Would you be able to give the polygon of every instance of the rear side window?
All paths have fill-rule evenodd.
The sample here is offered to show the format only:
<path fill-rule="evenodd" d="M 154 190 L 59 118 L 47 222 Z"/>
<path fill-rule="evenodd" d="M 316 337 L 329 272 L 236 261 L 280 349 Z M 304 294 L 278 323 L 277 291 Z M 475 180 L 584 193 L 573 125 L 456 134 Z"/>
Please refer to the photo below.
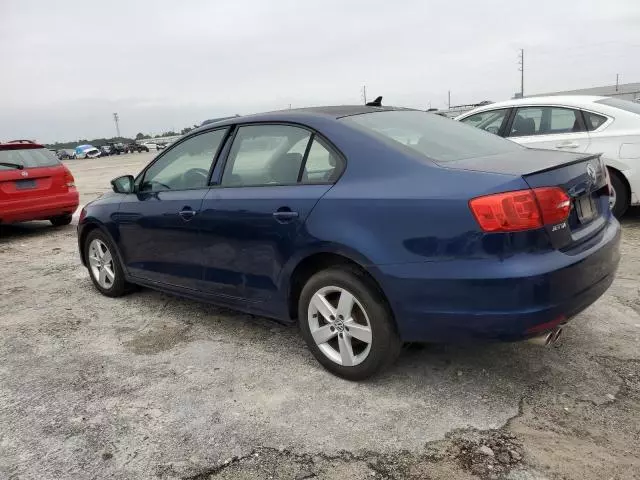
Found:
<path fill-rule="evenodd" d="M 59 165 L 60 163 L 56 155 L 48 149 L 42 148 L 36 149 L 26 149 L 4 150 L 0 150 L 0 170 L 9 170 L 15 168 L 12 165 L 16 165 L 27 168 L 49 167 Z M 1 165 L 4 163 L 7 164 L 13 164 L 11 165 Z"/>
<path fill-rule="evenodd" d="M 270 185 L 291 185 L 297 183 L 304 156 L 311 134 L 307 129 L 286 125 L 256 125 L 254 126 L 241 126 L 236 133 L 228 158 L 223 175 L 221 185 L 227 187 L 261 186 Z"/>
<path fill-rule="evenodd" d="M 340 175 L 344 167 L 342 158 L 337 155 L 319 139 L 315 137 L 311 145 L 305 165 L 301 181 L 306 184 L 323 183 L 334 183 Z"/>
<path fill-rule="evenodd" d="M 523 136 L 557 134 L 581 132 L 585 130 L 581 120 L 579 111 L 567 108 L 542 106 L 537 107 L 524 107 L 517 110 L 510 132 L 509 136 Z"/>
<path fill-rule="evenodd" d="M 586 126 L 588 131 L 592 131 L 597 129 L 607 121 L 607 117 L 590 112 L 582 111 L 586 122 Z"/>
<path fill-rule="evenodd" d="M 466 158 L 493 155 L 521 150 L 522 146 L 497 136 L 453 120 L 429 113 L 420 111 L 383 111 L 345 117 L 342 120 L 374 133 L 384 139 L 389 139 L 438 162 L 454 161 Z"/>

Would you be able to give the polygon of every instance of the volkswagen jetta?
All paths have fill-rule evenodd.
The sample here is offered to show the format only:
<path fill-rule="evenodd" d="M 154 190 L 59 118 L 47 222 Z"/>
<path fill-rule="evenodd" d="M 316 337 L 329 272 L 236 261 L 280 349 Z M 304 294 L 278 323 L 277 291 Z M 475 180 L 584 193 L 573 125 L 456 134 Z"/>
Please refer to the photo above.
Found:
<path fill-rule="evenodd" d="M 558 328 L 601 296 L 612 282 L 619 259 L 620 226 L 609 209 L 610 186 L 606 168 L 598 156 L 530 149 L 475 128 L 425 112 L 387 107 L 345 106 L 293 110 L 233 118 L 199 127 L 165 150 L 137 175 L 113 179 L 113 191 L 83 208 L 77 229 L 81 257 L 97 290 L 113 298 L 125 294 L 136 284 L 297 324 L 315 358 L 329 371 L 351 380 L 367 378 L 395 359 L 403 342 L 545 339 L 557 336 Z"/>

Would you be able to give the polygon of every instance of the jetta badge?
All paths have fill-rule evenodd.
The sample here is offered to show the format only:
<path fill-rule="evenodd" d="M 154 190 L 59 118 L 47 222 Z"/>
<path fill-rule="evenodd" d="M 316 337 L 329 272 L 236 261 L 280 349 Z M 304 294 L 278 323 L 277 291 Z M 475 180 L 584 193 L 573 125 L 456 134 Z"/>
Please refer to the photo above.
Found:
<path fill-rule="evenodd" d="M 596 172 L 595 168 L 592 164 L 588 164 L 586 168 L 587 173 L 593 183 L 595 183 L 597 178 L 596 176 Z"/>
<path fill-rule="evenodd" d="M 23 177 L 27 177 L 29 175 L 27 171 L 22 171 L 21 174 Z"/>

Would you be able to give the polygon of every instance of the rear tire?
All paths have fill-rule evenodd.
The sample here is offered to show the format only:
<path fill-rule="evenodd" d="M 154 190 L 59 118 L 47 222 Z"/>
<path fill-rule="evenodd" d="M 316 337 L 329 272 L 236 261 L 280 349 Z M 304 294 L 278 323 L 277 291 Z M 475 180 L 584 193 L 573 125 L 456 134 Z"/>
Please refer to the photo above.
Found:
<path fill-rule="evenodd" d="M 369 278 L 356 268 L 342 266 L 321 271 L 312 276 L 303 287 L 299 301 L 298 316 L 301 333 L 311 352 L 323 367 L 339 377 L 354 381 L 367 379 L 394 362 L 399 354 L 402 344 L 396 331 L 392 314 L 381 293 Z"/>
<path fill-rule="evenodd" d="M 615 193 L 615 202 L 612 208 L 612 212 L 616 218 L 621 218 L 628 209 L 630 202 L 630 193 L 625 182 L 618 173 L 610 169 L 609 170 L 609 174 L 612 186 Z"/>
<path fill-rule="evenodd" d="M 72 218 L 73 218 L 71 214 L 64 214 L 66 215 L 62 215 L 50 218 L 49 220 L 53 226 L 59 227 L 68 225 L 72 222 Z"/>
<path fill-rule="evenodd" d="M 104 295 L 110 297 L 119 297 L 129 293 L 132 289 L 132 285 L 125 281 L 124 273 L 117 250 L 107 235 L 97 228 L 88 234 L 84 246 L 85 265 L 86 264 L 92 281 L 95 287 Z"/>

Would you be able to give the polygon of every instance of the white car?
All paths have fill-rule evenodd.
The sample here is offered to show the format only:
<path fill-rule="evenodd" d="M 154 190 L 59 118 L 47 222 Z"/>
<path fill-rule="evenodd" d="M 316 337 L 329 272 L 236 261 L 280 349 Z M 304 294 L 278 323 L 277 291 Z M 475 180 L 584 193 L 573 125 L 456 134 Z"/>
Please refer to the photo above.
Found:
<path fill-rule="evenodd" d="M 593 96 L 546 96 L 513 100 L 486 105 L 460 115 L 455 119 L 470 125 L 507 138 L 528 147 L 590 153 L 603 153 L 602 157 L 608 167 L 613 189 L 611 201 L 614 214 L 619 218 L 632 205 L 640 205 L 640 104 L 611 97 Z"/>
<path fill-rule="evenodd" d="M 157 144 L 153 142 L 146 142 L 142 144 L 147 147 L 149 150 L 149 151 L 153 150 L 157 150 Z"/>

